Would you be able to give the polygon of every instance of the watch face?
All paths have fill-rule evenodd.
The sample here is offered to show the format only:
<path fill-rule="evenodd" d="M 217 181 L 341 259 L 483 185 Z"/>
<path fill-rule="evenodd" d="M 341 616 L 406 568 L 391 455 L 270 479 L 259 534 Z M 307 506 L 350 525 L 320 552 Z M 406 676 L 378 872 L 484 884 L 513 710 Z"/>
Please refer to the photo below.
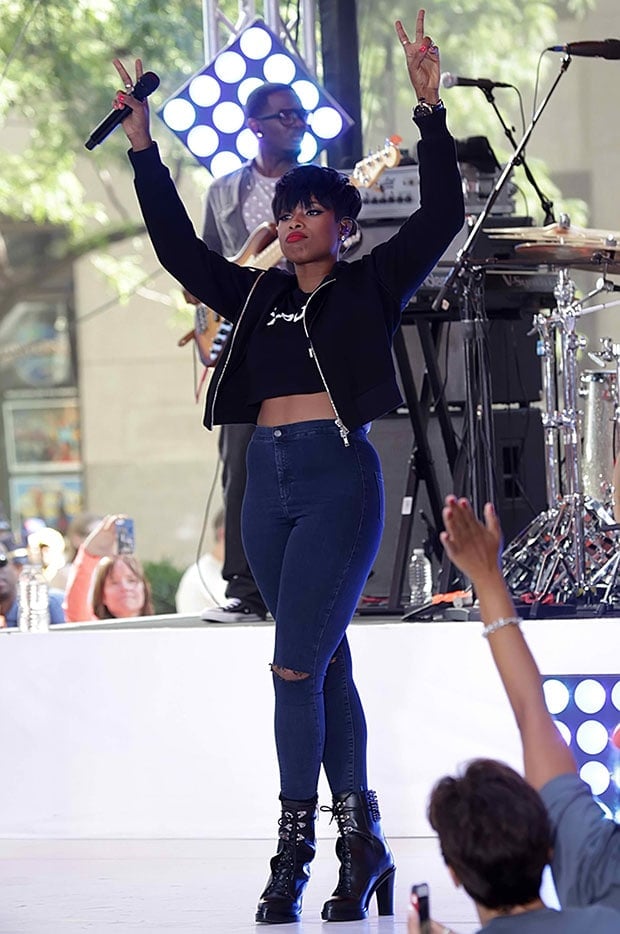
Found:
<path fill-rule="evenodd" d="M 425 102 L 421 102 L 415 107 L 413 112 L 415 117 L 420 117 L 429 115 L 434 111 L 431 105 Z"/>

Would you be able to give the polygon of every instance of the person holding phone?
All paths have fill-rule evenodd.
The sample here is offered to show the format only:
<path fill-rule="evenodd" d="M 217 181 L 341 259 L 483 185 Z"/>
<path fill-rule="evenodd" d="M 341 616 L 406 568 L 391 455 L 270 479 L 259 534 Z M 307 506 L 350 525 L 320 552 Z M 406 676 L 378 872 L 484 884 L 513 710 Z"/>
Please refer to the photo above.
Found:
<path fill-rule="evenodd" d="M 96 619 L 130 618 L 154 615 L 150 585 L 139 560 L 133 553 L 133 522 L 122 515 L 108 515 L 101 520 L 80 546 L 71 568 L 65 592 L 63 605 L 67 622 L 80 622 Z"/>
<path fill-rule="evenodd" d="M 563 908 L 559 911 L 546 906 L 539 896 L 543 871 L 551 857 L 552 843 L 551 824 L 540 795 L 524 778 L 506 764 L 490 759 L 475 759 L 468 763 L 459 774 L 445 776 L 438 780 L 431 792 L 427 813 L 431 827 L 436 831 L 442 855 L 455 885 L 462 886 L 473 901 L 481 923 L 479 934 L 581 934 L 589 930 L 598 934 L 615 934 L 620 928 L 620 918 L 617 911 L 605 905 Z M 421 920 L 414 904 L 408 920 L 408 934 L 422 934 Z M 450 929 L 432 921 L 427 928 L 432 934 L 449 934 Z"/>
<path fill-rule="evenodd" d="M 500 565 L 502 531 L 493 504 L 487 503 L 484 509 L 484 522 L 478 521 L 467 499 L 450 496 L 446 499 L 443 515 L 445 527 L 441 539 L 451 561 L 471 580 L 480 604 L 480 611 L 491 653 L 515 716 L 522 742 L 525 778 L 540 794 L 550 817 L 553 833 L 552 871 L 560 902 L 564 906 L 606 904 L 620 911 L 620 826 L 606 816 L 593 797 L 589 786 L 579 777 L 574 756 L 557 729 L 545 703 L 540 672 L 523 634 Z"/>
<path fill-rule="evenodd" d="M 338 260 L 361 206 L 361 195 L 346 175 L 315 165 L 300 166 L 285 173 L 277 184 L 272 207 L 281 251 L 295 270 L 243 268 L 224 259 L 197 236 L 149 132 L 148 105 L 119 90 L 115 106 L 133 110 L 121 125 L 130 141 L 136 188 L 147 229 L 161 263 L 187 291 L 235 325 L 210 379 L 204 424 L 255 423 L 247 457 L 247 480 L 242 517 L 243 540 L 250 567 L 275 622 L 275 647 L 270 666 L 275 698 L 275 734 L 280 780 L 280 814 L 277 850 L 270 864 L 271 873 L 256 910 L 255 921 L 274 924 L 298 921 L 315 851 L 315 821 L 319 772 L 324 767 L 332 794 L 332 811 L 338 827 L 336 852 L 340 865 L 337 886 L 320 913 L 325 922 L 365 920 L 373 895 L 380 914 L 393 914 L 394 859 L 383 833 L 377 795 L 369 786 L 366 757 L 367 731 L 346 634 L 377 552 L 385 515 L 380 459 L 367 434 L 370 422 L 402 404 L 391 347 L 404 307 L 461 228 L 464 220 L 463 194 L 455 147 L 438 94 L 440 71 L 438 48 L 425 32 L 424 11 L 419 11 L 412 40 L 399 20 L 395 27 L 417 101 L 412 115 L 422 137 L 418 147 L 421 205 L 392 237 L 355 262 Z M 132 78 L 118 59 L 114 64 L 125 86 Z M 136 77 L 142 75 L 142 62 L 136 61 Z"/>

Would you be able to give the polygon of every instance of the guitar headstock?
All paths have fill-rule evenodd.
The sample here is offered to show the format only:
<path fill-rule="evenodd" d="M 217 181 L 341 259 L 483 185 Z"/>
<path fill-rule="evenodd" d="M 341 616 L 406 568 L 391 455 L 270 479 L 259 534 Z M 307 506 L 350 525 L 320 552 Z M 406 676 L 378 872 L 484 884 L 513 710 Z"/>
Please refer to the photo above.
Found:
<path fill-rule="evenodd" d="M 357 187 L 370 188 L 375 184 L 385 169 L 397 167 L 401 160 L 401 153 L 399 148 L 402 138 L 398 136 L 393 136 L 386 140 L 384 147 L 370 154 L 356 164 L 350 177 L 351 183 Z"/>

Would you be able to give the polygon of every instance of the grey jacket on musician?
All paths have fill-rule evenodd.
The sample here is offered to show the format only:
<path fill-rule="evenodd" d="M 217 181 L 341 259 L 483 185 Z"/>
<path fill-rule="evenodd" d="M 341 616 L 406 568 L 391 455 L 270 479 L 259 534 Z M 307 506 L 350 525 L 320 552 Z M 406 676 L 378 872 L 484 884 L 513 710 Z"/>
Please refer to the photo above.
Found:
<path fill-rule="evenodd" d="M 245 163 L 238 169 L 213 181 L 210 186 L 208 192 L 203 232 L 203 238 L 209 248 L 226 257 L 231 257 L 240 251 L 250 234 L 244 222 L 242 208 L 246 195 L 252 189 L 254 181 L 251 161 Z"/>

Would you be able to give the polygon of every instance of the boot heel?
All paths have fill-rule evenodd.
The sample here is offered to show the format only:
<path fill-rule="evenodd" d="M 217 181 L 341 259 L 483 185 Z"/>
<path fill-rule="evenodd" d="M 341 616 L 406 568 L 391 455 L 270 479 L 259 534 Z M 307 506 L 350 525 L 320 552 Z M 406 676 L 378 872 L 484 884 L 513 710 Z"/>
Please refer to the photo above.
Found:
<path fill-rule="evenodd" d="M 375 891 L 378 911 L 379 915 L 394 915 L 394 893 L 395 869 L 392 869 L 380 882 Z"/>

